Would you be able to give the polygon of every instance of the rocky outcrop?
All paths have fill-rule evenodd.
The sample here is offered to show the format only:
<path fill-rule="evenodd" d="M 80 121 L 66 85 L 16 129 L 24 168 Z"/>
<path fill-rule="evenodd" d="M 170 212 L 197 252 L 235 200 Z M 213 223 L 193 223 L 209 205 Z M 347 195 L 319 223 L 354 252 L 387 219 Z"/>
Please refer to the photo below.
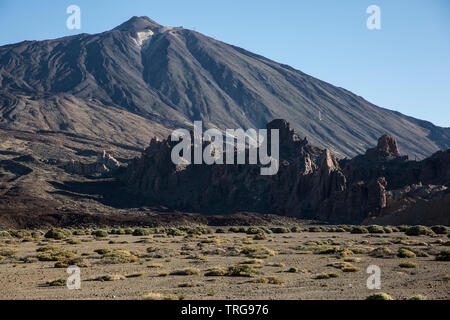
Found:
<path fill-rule="evenodd" d="M 450 193 L 448 187 L 441 185 L 423 185 L 420 183 L 403 187 L 399 189 L 386 192 L 387 204 L 377 217 L 367 217 L 364 222 L 368 224 L 411 224 L 432 225 L 437 224 L 450 225 Z"/>
<path fill-rule="evenodd" d="M 395 139 L 385 134 L 383 136 L 379 138 L 377 147 L 377 151 L 384 154 L 388 157 L 400 157 L 400 153 Z"/>
<path fill-rule="evenodd" d="M 100 156 L 96 162 L 92 163 L 84 163 L 77 161 L 72 160 L 63 164 L 62 166 L 66 172 L 86 176 L 104 176 L 112 174 L 114 171 L 118 170 L 121 166 L 120 162 L 118 161 L 112 156 L 104 151 L 103 152 L 102 156 Z"/>
<path fill-rule="evenodd" d="M 421 162 L 409 161 L 407 157 L 401 155 L 394 138 L 384 135 L 378 141 L 378 145 L 365 153 L 352 159 L 339 160 L 327 149 L 323 150 L 310 145 L 307 140 L 299 137 L 285 120 L 274 120 L 267 125 L 267 129 L 278 129 L 280 138 L 280 165 L 278 173 L 273 176 L 260 176 L 260 165 L 211 165 L 173 164 L 171 160 L 171 150 L 175 144 L 170 139 L 164 140 L 152 139 L 150 145 L 140 157 L 131 162 L 122 178 L 130 191 L 140 195 L 152 204 L 164 205 L 172 209 L 212 214 L 245 211 L 265 213 L 276 213 L 280 215 L 320 219 L 328 222 L 345 223 L 360 223 L 379 219 L 384 222 L 386 215 L 392 214 L 394 208 L 396 213 L 411 209 L 412 205 L 404 205 L 404 203 L 413 203 L 412 199 L 423 201 L 433 201 L 448 194 L 449 181 L 449 158 L 450 150 L 439 152 Z"/>

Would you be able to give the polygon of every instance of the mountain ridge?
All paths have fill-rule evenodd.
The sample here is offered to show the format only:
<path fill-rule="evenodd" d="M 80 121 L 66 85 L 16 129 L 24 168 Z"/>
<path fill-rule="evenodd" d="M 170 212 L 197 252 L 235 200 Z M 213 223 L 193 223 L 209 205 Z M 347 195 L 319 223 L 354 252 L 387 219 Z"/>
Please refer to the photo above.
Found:
<path fill-rule="evenodd" d="M 203 120 L 206 127 L 231 128 L 261 128 L 275 118 L 287 119 L 299 135 L 307 138 L 312 144 L 329 149 L 342 158 L 355 156 L 374 144 L 379 136 L 386 133 L 396 138 L 402 153 L 421 159 L 440 149 L 450 148 L 450 128 L 442 128 L 425 121 L 406 116 L 398 112 L 378 107 L 347 90 L 322 81 L 284 64 L 280 64 L 262 56 L 181 27 L 165 27 L 146 17 L 134 17 L 109 31 L 93 35 L 83 34 L 52 40 L 25 42 L 0 47 L 0 126 L 7 129 L 51 130 L 70 133 L 88 132 L 91 136 L 101 139 L 109 139 L 112 135 L 118 143 L 131 139 L 133 144 L 144 147 L 152 136 L 164 137 L 171 129 L 191 126 L 194 120 Z M 85 112 L 96 120 L 87 130 Z M 134 125 L 128 127 L 121 119 L 124 113 Z"/>

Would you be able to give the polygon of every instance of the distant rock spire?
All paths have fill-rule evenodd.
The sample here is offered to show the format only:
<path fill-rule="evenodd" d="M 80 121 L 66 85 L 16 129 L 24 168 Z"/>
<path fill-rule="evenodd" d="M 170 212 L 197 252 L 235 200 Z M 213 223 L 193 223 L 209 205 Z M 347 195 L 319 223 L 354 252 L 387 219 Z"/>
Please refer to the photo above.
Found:
<path fill-rule="evenodd" d="M 378 151 L 384 152 L 392 156 L 398 157 L 401 155 L 400 154 L 396 141 L 393 137 L 389 136 L 385 133 L 383 136 L 378 139 L 378 142 L 377 147 Z"/>

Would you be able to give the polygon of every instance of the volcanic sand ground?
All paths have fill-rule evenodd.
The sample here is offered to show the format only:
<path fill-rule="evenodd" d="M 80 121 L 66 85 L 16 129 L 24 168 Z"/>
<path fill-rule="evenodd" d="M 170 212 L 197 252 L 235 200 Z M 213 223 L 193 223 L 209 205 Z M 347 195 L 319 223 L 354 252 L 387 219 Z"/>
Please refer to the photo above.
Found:
<path fill-rule="evenodd" d="M 147 293 L 159 294 L 163 297 L 170 296 L 181 296 L 186 299 L 364 299 L 369 295 L 379 291 L 388 293 L 395 299 L 407 299 L 420 294 L 429 299 L 450 299 L 450 263 L 445 261 L 435 261 L 435 255 L 449 246 L 447 236 L 428 236 L 408 237 L 399 232 L 388 234 L 356 234 L 336 232 L 312 232 L 268 234 L 265 240 L 248 240 L 250 234 L 227 233 L 201 235 L 197 237 L 171 236 L 160 234 L 146 236 L 110 235 L 105 238 L 96 238 L 90 235 L 71 237 L 82 241 L 77 244 L 69 244 L 65 241 L 50 240 L 42 238 L 38 241 L 22 242 L 16 239 L 0 238 L 0 249 L 13 248 L 17 250 L 16 256 L 0 260 L 0 299 L 140 299 Z M 45 284 L 49 281 L 68 277 L 65 268 L 54 268 L 55 262 L 35 261 L 27 264 L 20 260 L 25 257 L 36 257 L 36 250 L 45 245 L 59 246 L 65 250 L 74 251 L 88 266 L 81 269 L 81 290 L 69 290 L 65 285 L 53 287 Z M 270 254 L 247 264 L 259 273 L 252 277 L 204 276 L 208 269 L 217 266 L 227 268 L 253 258 L 240 252 L 243 248 L 261 246 L 273 251 L 265 251 Z M 392 258 L 378 258 L 370 256 L 368 252 L 361 254 L 349 254 L 345 258 L 360 271 L 344 272 L 328 264 L 344 262 L 344 258 L 339 258 L 333 253 L 329 254 L 317 253 L 325 248 L 310 241 L 320 241 L 328 247 L 372 249 L 387 246 L 394 254 Z M 103 248 L 113 249 L 126 249 L 139 256 L 138 261 L 132 263 L 104 264 L 105 258 L 94 250 Z M 368 290 L 366 284 L 369 275 L 365 271 L 370 264 L 381 267 L 381 290 Z M 406 247 L 417 253 L 427 253 L 429 257 L 399 258 L 395 255 L 399 247 Z M 137 276 L 114 281 L 91 281 L 101 276 L 138 274 Z M 200 273 L 196 275 L 170 275 L 170 273 L 188 268 L 198 269 Z M 340 277 L 316 280 L 317 274 L 337 272 Z M 418 268 L 400 268 L 399 264 L 406 261 L 418 263 Z M 281 284 L 256 283 L 274 277 L 285 282 Z M 298 272 L 285 272 L 291 268 L 298 268 Z"/>

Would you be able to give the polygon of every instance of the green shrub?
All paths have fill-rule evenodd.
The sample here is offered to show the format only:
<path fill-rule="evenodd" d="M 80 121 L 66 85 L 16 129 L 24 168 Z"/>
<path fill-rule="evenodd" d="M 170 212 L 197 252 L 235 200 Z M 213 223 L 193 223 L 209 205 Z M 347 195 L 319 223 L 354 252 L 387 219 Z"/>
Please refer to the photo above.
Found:
<path fill-rule="evenodd" d="M 101 238 L 106 237 L 109 235 L 107 231 L 105 230 L 96 230 L 92 232 L 91 235 L 93 235 L 93 236 Z"/>
<path fill-rule="evenodd" d="M 429 235 L 434 235 L 435 233 L 430 228 L 423 226 L 422 226 L 418 225 L 420 226 L 415 226 L 409 227 L 405 230 L 405 234 L 409 236 Z"/>
<path fill-rule="evenodd" d="M 393 298 L 389 295 L 385 293 L 381 292 L 380 293 L 376 293 L 368 296 L 366 299 L 367 300 L 393 300 Z"/>
<path fill-rule="evenodd" d="M 450 261 L 450 249 L 446 249 L 446 250 L 441 251 L 436 257 L 435 259 L 438 261 Z"/>
<path fill-rule="evenodd" d="M 73 265 L 83 268 L 90 266 L 82 260 L 84 259 L 78 258 L 74 258 L 76 259 L 71 259 L 59 261 L 55 263 L 54 267 L 57 268 L 66 268 Z"/>
<path fill-rule="evenodd" d="M 342 228 L 343 229 L 347 232 L 351 232 L 351 231 L 353 227 L 354 226 L 348 225 L 338 225 L 338 228 Z"/>
<path fill-rule="evenodd" d="M 102 249 L 98 249 L 94 250 L 94 252 L 100 254 L 100 255 L 104 255 L 110 253 L 111 251 L 110 249 L 104 248 L 100 248 Z"/>
<path fill-rule="evenodd" d="M 67 279 L 66 279 L 60 278 L 62 279 L 59 279 L 51 281 L 46 282 L 46 285 L 51 286 L 65 286 L 67 281 Z"/>
<path fill-rule="evenodd" d="M 268 248 L 263 246 L 258 246 L 260 247 L 244 247 L 241 251 L 240 253 L 249 256 L 247 257 L 262 259 L 268 258 L 268 257 L 277 255 L 277 252 Z"/>
<path fill-rule="evenodd" d="M 316 253 L 321 254 L 334 254 L 338 253 L 340 249 L 339 247 L 325 246 L 317 246 L 316 249 Z"/>
<path fill-rule="evenodd" d="M 108 275 L 100 276 L 94 279 L 97 281 L 102 281 L 100 282 L 109 281 L 113 281 L 124 280 L 126 276 L 115 274 L 111 275 Z"/>
<path fill-rule="evenodd" d="M 394 253 L 387 247 L 379 247 L 375 249 L 371 251 L 370 251 L 369 255 L 373 257 L 380 258 L 389 258 L 393 257 Z"/>
<path fill-rule="evenodd" d="M 107 253 L 103 256 L 102 262 L 108 264 L 116 264 L 129 263 L 138 262 L 139 258 L 135 255 L 130 252 L 130 251 L 123 249 L 116 249 L 111 252 Z"/>
<path fill-rule="evenodd" d="M 310 227 L 308 228 L 308 232 L 322 232 L 322 231 L 321 227 L 315 226 Z"/>
<path fill-rule="evenodd" d="M 65 261 L 70 259 L 74 259 L 77 255 L 73 252 L 65 250 L 56 250 L 54 251 L 49 251 L 41 252 L 37 255 L 37 259 L 40 261 Z"/>
<path fill-rule="evenodd" d="M 208 269 L 206 273 L 203 275 L 208 276 L 223 276 L 227 275 L 227 272 L 224 268 L 220 267 L 215 267 Z"/>
<path fill-rule="evenodd" d="M 252 277 L 260 272 L 250 265 L 236 265 L 228 268 L 227 276 L 240 277 Z"/>
<path fill-rule="evenodd" d="M 263 277 L 265 278 L 260 278 L 252 280 L 251 282 L 256 283 L 273 284 L 277 285 L 281 285 L 285 284 L 285 281 L 283 279 L 276 277 Z"/>
<path fill-rule="evenodd" d="M 366 227 L 362 226 L 355 226 L 351 229 L 351 233 L 354 234 L 362 234 L 369 233 L 368 229 Z"/>
<path fill-rule="evenodd" d="M 260 233 L 264 233 L 264 230 L 260 228 L 256 227 L 250 227 L 248 228 L 246 233 L 248 234 L 255 235 Z"/>
<path fill-rule="evenodd" d="M 201 272 L 198 269 L 194 268 L 186 268 L 188 269 L 179 270 L 175 271 L 169 274 L 171 275 L 188 276 L 193 275 L 197 275 Z"/>
<path fill-rule="evenodd" d="M 374 234 L 378 234 L 385 233 L 385 231 L 383 227 L 378 225 L 371 225 L 367 227 L 368 232 Z"/>
<path fill-rule="evenodd" d="M 59 240 L 65 239 L 71 236 L 72 236 L 72 232 L 66 229 L 53 228 L 49 230 L 44 236 L 46 238 L 52 239 Z"/>
<path fill-rule="evenodd" d="M 199 225 L 201 226 L 189 227 L 180 227 L 180 230 L 182 230 L 186 232 L 187 234 L 192 235 L 197 235 L 199 236 L 213 233 L 213 230 L 207 226 Z"/>
<path fill-rule="evenodd" d="M 399 264 L 399 267 L 404 268 L 417 268 L 418 266 L 418 264 L 410 261 L 405 261 L 407 262 L 403 262 Z"/>
<path fill-rule="evenodd" d="M 126 233 L 127 232 L 123 229 L 114 229 L 110 231 L 110 234 L 117 235 L 125 235 Z"/>
<path fill-rule="evenodd" d="M 394 232 L 392 228 L 393 227 L 389 227 L 385 226 L 384 228 L 383 226 L 384 233 L 393 233 Z"/>
<path fill-rule="evenodd" d="M 138 228 L 134 230 L 132 234 L 134 236 L 145 236 L 150 235 L 150 231 L 147 229 L 142 228 Z"/>
<path fill-rule="evenodd" d="M 288 233 L 291 231 L 288 228 L 284 227 L 273 227 L 269 229 L 274 233 L 279 234 L 284 233 Z"/>
<path fill-rule="evenodd" d="M 356 272 L 360 270 L 360 268 L 355 266 L 350 263 L 345 262 L 344 266 L 340 269 L 344 272 Z"/>
<path fill-rule="evenodd" d="M 368 251 L 366 249 L 357 247 L 353 247 L 355 248 L 349 248 L 350 251 L 354 253 L 352 254 L 364 254 Z"/>
<path fill-rule="evenodd" d="M 436 233 L 437 234 L 448 234 L 450 232 L 450 228 L 446 226 L 441 225 L 431 226 L 432 231 Z"/>
<path fill-rule="evenodd" d="M 411 300 L 426 300 L 426 297 L 422 295 L 416 295 L 410 298 L 408 299 Z"/>
<path fill-rule="evenodd" d="M 8 232 L 11 236 L 19 239 L 30 238 L 32 237 L 30 232 L 26 230 L 9 230 Z"/>
<path fill-rule="evenodd" d="M 415 258 L 416 256 L 417 255 L 413 252 L 409 250 L 404 248 L 400 248 L 398 251 L 397 256 L 401 258 Z"/>
<path fill-rule="evenodd" d="M 0 248 L 0 257 L 13 257 L 17 254 L 17 250 L 15 249 L 3 248 L 5 249 Z"/>
<path fill-rule="evenodd" d="M 0 238 L 8 238 L 12 237 L 10 233 L 7 231 L 0 231 Z"/>
<path fill-rule="evenodd" d="M 336 278 L 340 276 L 339 273 L 333 272 L 329 272 L 331 273 L 324 273 L 316 275 L 315 279 L 323 279 Z"/>
<path fill-rule="evenodd" d="M 181 230 L 177 228 L 169 228 L 166 232 L 167 235 L 170 236 L 174 236 L 172 237 L 179 236 L 184 236 L 188 234 L 186 232 Z"/>
<path fill-rule="evenodd" d="M 76 244 L 80 244 L 81 242 L 81 240 L 76 238 L 68 238 L 70 239 L 66 239 L 65 242 L 68 244 L 74 245 Z"/>

